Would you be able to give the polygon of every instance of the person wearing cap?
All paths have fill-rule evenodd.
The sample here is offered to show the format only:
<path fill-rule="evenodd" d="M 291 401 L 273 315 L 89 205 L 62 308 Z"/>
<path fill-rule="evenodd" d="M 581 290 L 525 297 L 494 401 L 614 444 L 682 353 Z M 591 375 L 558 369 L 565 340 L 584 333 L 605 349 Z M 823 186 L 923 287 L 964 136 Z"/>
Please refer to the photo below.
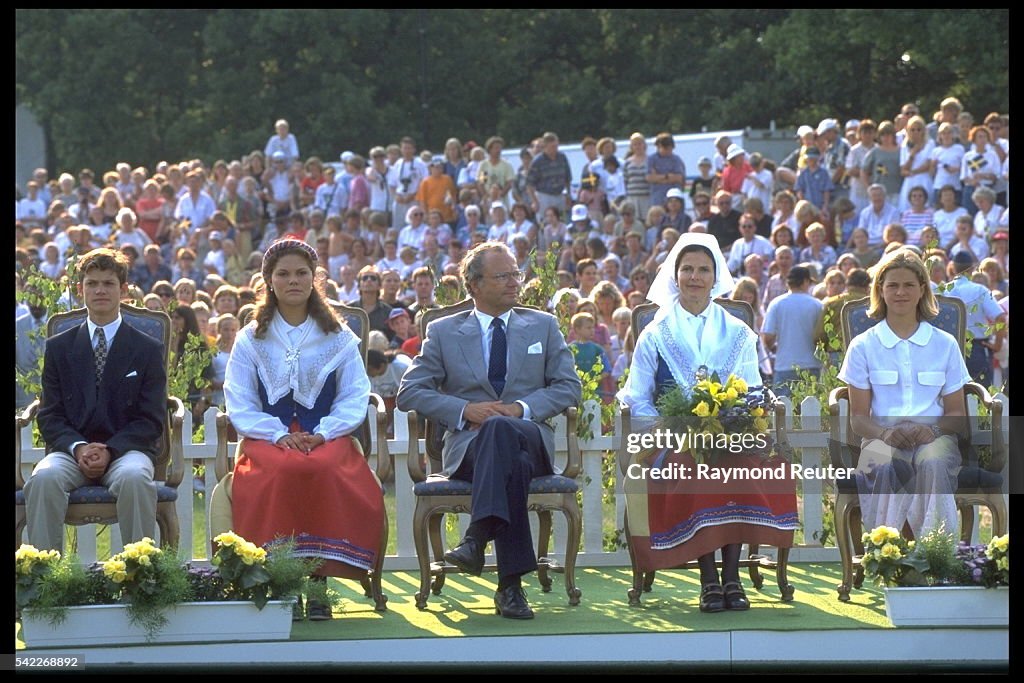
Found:
<path fill-rule="evenodd" d="M 507 217 L 507 211 L 505 205 L 502 201 L 493 201 L 490 205 L 490 216 L 489 227 L 487 233 L 487 239 L 490 241 L 502 241 L 507 243 L 512 229 L 512 223 Z"/>
<path fill-rule="evenodd" d="M 486 140 L 484 147 L 488 155 L 486 159 L 480 163 L 476 179 L 479 196 L 484 197 L 490 197 L 494 186 L 499 196 L 504 199 L 511 188 L 516 174 L 511 164 L 500 156 L 505 144 L 504 139 L 499 136 L 492 136 Z"/>
<path fill-rule="evenodd" d="M 401 156 L 391 167 L 388 177 L 388 183 L 393 199 L 393 215 L 391 227 L 398 227 L 403 225 L 407 222 L 406 217 L 409 210 L 416 202 L 416 197 L 420 184 L 429 174 L 426 164 L 416 156 L 416 144 L 414 139 L 408 135 L 401 139 L 400 146 Z"/>
<path fill-rule="evenodd" d="M 223 248 L 223 242 L 224 236 L 222 232 L 218 230 L 212 230 L 208 237 L 209 245 L 209 249 L 203 260 L 203 266 L 207 273 L 217 274 L 223 278 L 225 274 L 225 254 Z"/>
<path fill-rule="evenodd" d="M 1003 269 L 1004 273 L 1008 273 L 1008 242 L 1009 234 L 1007 229 L 1000 227 L 992 235 L 990 239 L 991 243 L 991 258 L 995 260 L 999 266 Z M 1008 293 L 1004 288 L 1004 292 Z"/>
<path fill-rule="evenodd" d="M 713 157 L 713 170 L 716 178 L 720 178 L 722 172 L 727 164 L 727 158 L 728 149 L 734 143 L 728 135 L 718 135 L 713 142 L 714 147 L 716 151 Z M 720 189 L 716 184 L 714 190 Z"/>
<path fill-rule="evenodd" d="M 779 395 L 790 395 L 790 383 L 799 379 L 798 370 L 810 371 L 812 376 L 820 370 L 821 363 L 815 356 L 814 332 L 822 315 L 822 302 L 810 294 L 809 290 L 814 281 L 810 268 L 803 265 L 790 267 L 786 280 L 788 292 L 771 300 L 767 307 L 761 333 L 764 348 L 774 354 L 773 387 Z"/>
<path fill-rule="evenodd" d="M 999 323 L 1005 323 L 1006 315 L 999 306 L 989 288 L 973 281 L 969 278 L 978 262 L 970 251 L 965 249 L 956 252 L 952 260 L 952 286 L 946 291 L 946 295 L 960 299 L 964 302 L 967 312 L 966 329 L 971 333 L 973 340 L 971 352 L 966 361 L 968 370 L 972 379 L 986 387 L 991 385 L 992 369 L 992 353 L 998 351 L 1003 344 L 1004 330 L 996 328 Z"/>
<path fill-rule="evenodd" d="M 713 188 L 716 178 L 712 171 L 712 162 L 710 158 L 706 156 L 701 156 L 697 161 L 698 175 L 690 184 L 689 194 L 692 202 L 699 191 L 710 195 L 713 193 Z"/>
<path fill-rule="evenodd" d="M 861 121 L 856 119 L 851 119 L 846 122 L 844 129 L 844 137 L 851 148 L 859 141 L 858 133 Z"/>
<path fill-rule="evenodd" d="M 833 200 L 839 197 L 848 197 L 849 191 L 849 184 L 846 174 L 846 161 L 851 148 L 846 139 L 840 134 L 838 121 L 833 118 L 826 118 L 821 121 L 816 131 L 818 138 L 825 141 L 825 146 L 822 150 L 821 166 L 829 173 L 834 187 L 830 196 Z"/>
<path fill-rule="evenodd" d="M 455 216 L 454 206 L 456 201 L 457 192 L 453 179 L 444 172 L 445 160 L 441 157 L 435 157 L 429 165 L 429 176 L 421 182 L 415 196 L 417 203 L 428 211 L 439 211 L 444 222 L 449 224 L 454 222 Z"/>
<path fill-rule="evenodd" d="M 412 335 L 411 324 L 411 317 L 409 313 L 405 308 L 397 307 L 391 310 L 388 316 L 387 323 L 392 336 L 388 344 L 390 349 L 398 349 Z M 397 383 L 395 388 L 397 391 Z"/>
<path fill-rule="evenodd" d="M 806 124 L 798 127 L 796 138 L 799 142 L 798 146 L 785 157 L 776 170 L 776 180 L 786 188 L 792 188 L 795 184 L 798 172 L 806 168 L 806 151 L 815 145 L 816 136 L 815 129 Z"/>
<path fill-rule="evenodd" d="M 821 165 L 821 154 L 817 146 L 811 146 L 806 152 L 807 165 L 798 175 L 794 190 L 799 200 L 807 200 L 821 211 L 827 214 L 832 194 L 835 189 L 831 175 Z"/>
<path fill-rule="evenodd" d="M 283 118 L 275 121 L 275 134 L 270 137 L 265 145 L 264 154 L 267 159 L 272 159 L 275 153 L 280 152 L 287 165 L 298 159 L 300 155 L 296 137 L 290 132 L 288 122 Z"/>
<path fill-rule="evenodd" d="M 548 131 L 542 137 L 543 151 L 532 159 L 526 177 L 526 189 L 534 215 L 542 215 L 548 206 L 554 205 L 563 208 L 571 206 L 571 196 L 572 173 L 567 156 L 558 150 L 559 138 L 555 133 Z"/>
<path fill-rule="evenodd" d="M 867 188 L 870 183 L 867 180 L 867 174 L 863 169 L 865 159 L 875 146 L 876 125 L 872 119 L 864 119 L 859 121 L 855 131 L 855 138 L 845 162 L 846 176 L 849 181 L 849 197 L 858 213 L 868 204 Z"/>
<path fill-rule="evenodd" d="M 569 233 L 574 237 L 580 236 L 589 237 L 594 230 L 594 224 L 585 205 L 581 204 L 574 204 L 570 212 L 570 218 Z"/>
<path fill-rule="evenodd" d="M 720 175 L 718 187 L 727 191 L 733 196 L 733 208 L 740 209 L 744 198 L 742 191 L 744 183 L 753 170 L 747 159 L 746 151 L 738 145 L 732 143 L 726 151 L 726 164 Z"/>
<path fill-rule="evenodd" d="M 630 409 L 638 427 L 658 416 L 657 400 L 673 386 L 691 387 L 700 372 L 725 378 L 735 374 L 756 392 L 763 382 L 758 367 L 756 333 L 714 301 L 716 296 L 728 296 L 734 285 L 725 260 L 713 235 L 689 232 L 678 239 L 646 296 L 659 306 L 654 318 L 638 336 L 627 381 L 616 397 Z M 629 476 L 625 481 L 630 519 L 643 518 L 647 532 L 632 530 L 631 551 L 643 571 L 671 568 L 695 559 L 699 564 L 701 586 L 699 606 L 701 612 L 750 609 L 739 574 L 741 543 L 762 543 L 784 548 L 792 545 L 793 530 L 798 527 L 795 492 L 790 481 L 781 488 L 761 486 L 760 478 L 719 493 L 707 482 L 669 481 L 652 484 Z M 694 467 L 693 457 L 686 451 L 664 453 L 650 466 L 661 467 L 663 463 Z M 756 455 L 730 454 L 715 463 L 759 469 L 762 461 Z M 721 548 L 722 557 L 721 576 L 716 566 L 715 554 Z M 701 495 L 692 495 L 697 484 Z M 750 510 L 758 510 L 756 521 Z"/>
<path fill-rule="evenodd" d="M 679 156 L 674 153 L 675 142 L 670 132 L 660 132 L 655 139 L 655 154 L 647 156 L 647 180 L 650 186 L 650 206 L 664 206 L 668 189 L 676 188 L 682 191 L 685 185 L 686 175 L 685 164 Z"/>
<path fill-rule="evenodd" d="M 365 419 L 370 384 L 358 351 L 358 338 L 339 321 L 314 276 L 318 258 L 315 250 L 299 240 L 285 239 L 272 244 L 263 260 L 262 273 L 267 286 L 260 297 L 252 320 L 237 335 L 225 373 L 224 393 L 228 412 L 241 439 L 229 490 L 232 530 L 260 546 L 283 536 L 294 537 L 296 553 L 322 560 L 313 577 L 322 581 L 326 576 L 364 578 L 380 552 L 380 531 L 385 520 L 382 492 L 351 435 Z M 307 606 L 310 620 L 331 619 L 330 606 L 310 600 Z"/>
<path fill-rule="evenodd" d="M 440 423 L 446 431 L 442 459 L 444 476 L 472 483 L 471 522 L 459 544 L 444 555 L 445 561 L 474 576 L 483 570 L 485 545 L 494 540 L 499 582 L 493 599 L 497 612 L 504 618 L 529 619 L 535 616 L 522 589 L 521 577 L 537 568 L 526 502 L 531 478 L 553 473 L 554 431 L 545 421 L 581 401 L 581 384 L 570 352 L 554 315 L 516 305 L 522 276 L 507 245 L 489 242 L 473 248 L 461 263 L 461 276 L 475 307 L 431 322 L 419 353 L 404 375 L 397 395 L 397 408 L 406 412 L 411 410 Z"/>
<path fill-rule="evenodd" d="M 666 210 L 661 222 L 661 228 L 674 228 L 680 233 L 687 232 L 692 220 L 685 210 L 685 196 L 682 190 L 677 187 L 672 187 L 667 191 L 664 205 Z"/>

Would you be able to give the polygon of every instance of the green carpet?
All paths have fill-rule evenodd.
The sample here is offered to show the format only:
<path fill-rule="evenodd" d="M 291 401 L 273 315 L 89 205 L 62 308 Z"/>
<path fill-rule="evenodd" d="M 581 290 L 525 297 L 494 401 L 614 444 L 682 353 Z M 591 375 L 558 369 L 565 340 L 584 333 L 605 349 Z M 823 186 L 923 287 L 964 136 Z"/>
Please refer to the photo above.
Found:
<path fill-rule="evenodd" d="M 494 576 L 448 575 L 441 596 L 431 595 L 425 611 L 416 610 L 413 595 L 418 589 L 418 575 L 413 572 L 386 572 L 382 586 L 389 599 L 387 612 L 379 614 L 354 581 L 331 581 L 343 598 L 331 622 L 298 622 L 293 625 L 292 640 L 316 640 L 565 634 L 649 633 L 748 630 L 772 630 L 777 631 L 891 628 L 884 609 L 884 597 L 873 585 L 852 591 L 850 603 L 839 603 L 835 588 L 841 576 L 839 564 L 802 564 L 789 566 L 789 580 L 796 588 L 793 602 L 781 603 L 773 573 L 765 575 L 763 593 L 753 590 L 745 573 L 742 579 L 752 606 L 749 611 L 702 614 L 697 610 L 699 583 L 697 571 L 659 571 L 652 592 L 644 594 L 641 607 L 629 607 L 626 592 L 632 580 L 629 568 L 590 568 L 577 570 L 577 585 L 583 593 L 579 607 L 569 607 L 562 575 L 554 575 L 551 593 L 542 593 L 533 574 L 524 585 L 537 618 L 528 622 L 503 619 L 493 613 Z"/>

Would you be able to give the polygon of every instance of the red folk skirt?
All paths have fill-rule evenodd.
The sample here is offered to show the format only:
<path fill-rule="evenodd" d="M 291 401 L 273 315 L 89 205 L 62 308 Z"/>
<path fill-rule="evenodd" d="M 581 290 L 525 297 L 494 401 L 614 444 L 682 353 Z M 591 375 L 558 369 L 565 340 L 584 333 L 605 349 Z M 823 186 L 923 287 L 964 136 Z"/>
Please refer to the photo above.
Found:
<path fill-rule="evenodd" d="M 244 439 L 235 465 L 232 489 L 233 531 L 259 546 L 268 546 L 294 536 L 295 555 L 322 559 L 317 575 L 359 578 L 374 566 L 378 554 L 387 550 L 380 547 L 385 516 L 382 487 L 351 437 L 342 437 L 322 444 L 308 453 L 279 447 L 264 440 Z"/>
<path fill-rule="evenodd" d="M 625 481 L 630 540 L 638 566 L 644 571 L 674 568 L 729 544 L 739 543 L 791 547 L 793 543 L 793 531 L 799 527 L 794 481 L 790 475 L 788 462 L 780 458 L 764 459 L 754 455 L 730 454 L 719 457 L 701 477 L 693 457 L 686 452 L 669 454 L 658 466 L 663 472 L 667 466 L 676 466 L 673 477 L 658 480 L 627 477 Z M 749 478 L 727 481 L 713 476 L 714 471 L 745 472 Z M 759 470 L 756 478 L 748 475 L 751 470 Z M 776 473 L 784 474 L 780 479 L 769 478 Z"/>

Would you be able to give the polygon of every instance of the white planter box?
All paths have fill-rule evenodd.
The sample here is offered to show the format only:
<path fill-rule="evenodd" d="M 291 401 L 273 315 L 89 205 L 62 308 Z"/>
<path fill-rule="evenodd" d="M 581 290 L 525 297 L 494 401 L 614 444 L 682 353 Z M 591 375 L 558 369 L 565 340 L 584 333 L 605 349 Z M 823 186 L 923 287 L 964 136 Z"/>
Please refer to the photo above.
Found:
<path fill-rule="evenodd" d="M 887 615 L 894 626 L 1008 626 L 1009 598 L 1009 587 L 1001 587 L 990 589 L 979 586 L 943 586 L 939 587 L 906 587 L 884 588 Z"/>
<path fill-rule="evenodd" d="M 22 611 L 22 638 L 28 647 L 102 646 L 120 644 L 286 640 L 290 638 L 293 601 L 269 601 L 261 611 L 251 602 L 234 601 L 216 602 L 185 602 L 166 612 L 167 625 L 148 642 L 143 629 L 130 623 L 125 605 L 70 606 L 65 622 L 55 626 L 31 608 Z"/>

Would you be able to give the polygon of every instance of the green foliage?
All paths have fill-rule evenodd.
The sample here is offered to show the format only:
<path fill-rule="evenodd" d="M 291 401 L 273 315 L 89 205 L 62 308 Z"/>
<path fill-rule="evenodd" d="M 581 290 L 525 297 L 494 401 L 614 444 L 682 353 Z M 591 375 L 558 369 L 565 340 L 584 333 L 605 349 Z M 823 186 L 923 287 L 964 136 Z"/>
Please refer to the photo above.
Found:
<path fill-rule="evenodd" d="M 197 9 L 17 9 L 15 17 L 15 100 L 28 105 L 46 128 L 61 169 L 107 169 L 123 158 L 151 166 L 157 159 L 234 158 L 264 146 L 276 117 L 287 118 L 304 154 L 336 159 L 338 149 L 365 150 L 411 133 L 422 148 L 439 151 L 448 135 L 480 142 L 496 132 L 517 147 L 548 129 L 573 142 L 588 134 L 626 138 L 633 130 L 678 132 L 778 125 L 793 126 L 825 117 L 886 119 L 905 101 L 914 101 L 929 115 L 946 95 L 958 95 L 979 120 L 986 112 L 1009 110 L 1008 9 L 855 9 L 416 9 L 401 12 L 376 9 Z M 665 93 L 701 93 L 664 108 Z M 810 68 L 821 61 L 820 45 L 830 45 L 828 69 Z M 117 41 L 95 40 L 99 35 L 118 35 Z"/>
<path fill-rule="evenodd" d="M 47 277 L 34 266 L 30 267 L 25 276 L 23 289 L 16 292 L 16 301 L 32 306 L 38 306 L 46 312 L 47 318 L 69 308 L 59 301 L 66 289 L 70 287 L 74 273 L 74 264 L 78 257 L 73 257 L 68 263 L 68 271 L 59 282 Z M 46 335 L 45 326 L 29 333 L 29 342 L 38 346 L 40 350 L 35 366 L 27 369 L 15 368 L 16 382 L 31 396 L 40 397 L 42 388 L 41 383 L 44 356 L 42 350 Z"/>
<path fill-rule="evenodd" d="M 536 249 L 531 250 L 529 258 L 530 268 L 534 276 L 523 290 L 520 299 L 521 303 L 543 310 L 547 310 L 549 302 L 558 288 L 557 268 L 560 245 L 556 242 L 543 256 L 542 261 Z"/>
<path fill-rule="evenodd" d="M 966 569 L 956 556 L 957 541 L 953 534 L 946 531 L 941 527 L 930 531 L 918 541 L 918 550 L 927 562 L 927 575 L 932 583 L 943 584 L 947 583 L 954 584 L 964 583 L 969 579 Z"/>
<path fill-rule="evenodd" d="M 203 373 L 209 366 L 213 358 L 219 351 L 207 343 L 205 337 L 201 334 L 188 334 L 180 363 L 177 358 L 174 350 L 169 351 L 168 391 L 170 396 L 175 396 L 183 399 L 187 398 L 192 391 L 192 387 L 203 389 L 211 383 L 203 377 Z"/>

